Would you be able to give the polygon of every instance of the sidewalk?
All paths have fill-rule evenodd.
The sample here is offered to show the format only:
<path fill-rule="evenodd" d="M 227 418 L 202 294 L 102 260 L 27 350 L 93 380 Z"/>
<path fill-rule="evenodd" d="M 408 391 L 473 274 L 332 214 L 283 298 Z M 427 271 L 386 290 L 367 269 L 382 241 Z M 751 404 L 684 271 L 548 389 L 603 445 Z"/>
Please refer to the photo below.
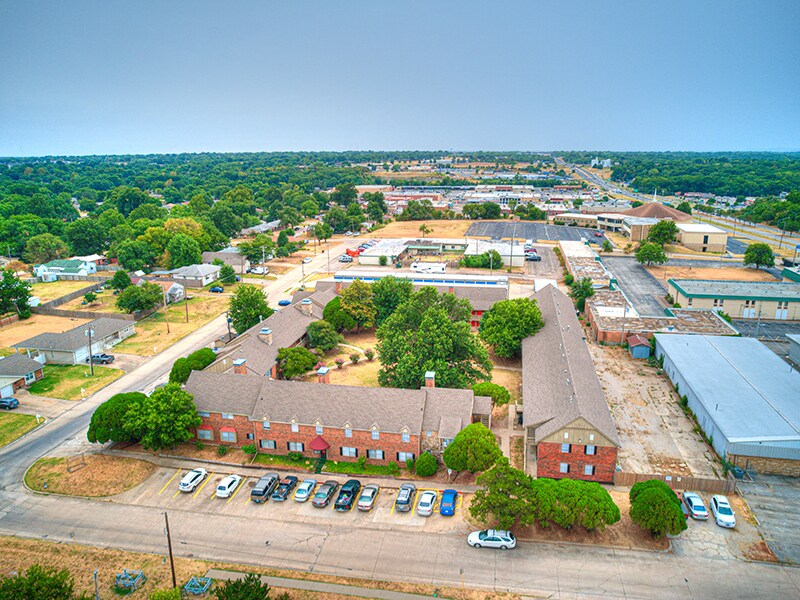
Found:
<path fill-rule="evenodd" d="M 366 588 L 308 580 L 303 580 L 266 576 L 262 576 L 260 580 L 272 587 L 301 590 L 322 593 L 327 593 L 366 598 L 373 598 L 383 600 L 419 600 L 431 598 L 429 596 L 393 591 L 376 588 Z M 214 569 L 210 569 L 205 576 L 216 580 L 230 580 L 243 579 L 246 574 L 237 572 Z"/>

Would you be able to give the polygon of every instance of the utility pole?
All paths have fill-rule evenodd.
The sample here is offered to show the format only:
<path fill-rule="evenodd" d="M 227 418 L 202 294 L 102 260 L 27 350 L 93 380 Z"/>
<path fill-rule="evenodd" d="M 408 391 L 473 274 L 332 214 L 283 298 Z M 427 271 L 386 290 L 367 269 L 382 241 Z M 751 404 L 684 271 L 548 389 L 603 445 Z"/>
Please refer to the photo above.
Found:
<path fill-rule="evenodd" d="M 169 526 L 167 513 L 164 511 L 166 531 L 170 564 L 172 579 L 173 588 L 177 588 L 177 584 L 174 563 L 172 549 L 171 538 Z"/>
<path fill-rule="evenodd" d="M 188 300 L 188 298 L 186 295 L 184 290 L 184 296 L 185 313 L 185 317 L 187 324 L 189 321 Z"/>
<path fill-rule="evenodd" d="M 230 326 L 231 320 L 229 316 L 229 311 L 226 311 L 226 319 L 228 335 L 228 342 L 230 342 L 231 338 L 231 331 Z"/>
<path fill-rule="evenodd" d="M 94 376 L 93 369 L 93 363 L 92 340 L 93 328 L 91 325 L 86 328 L 85 334 L 89 339 L 89 354 L 90 362 L 89 360 L 90 368 L 90 376 Z"/>
<path fill-rule="evenodd" d="M 168 319 L 167 297 L 167 295 L 165 291 L 163 295 L 164 306 L 165 320 L 168 335 L 169 333 L 170 335 L 170 329 Z"/>
<path fill-rule="evenodd" d="M 265 257 L 265 248 L 266 247 L 262 246 L 262 260 L 261 264 L 262 270 L 262 278 L 264 281 L 266 277 L 266 273 L 265 262 L 266 262 Z"/>
<path fill-rule="evenodd" d="M 98 581 L 98 570 L 94 570 L 94 574 L 93 575 L 94 579 L 95 595 L 95 600 L 100 600 Z"/>

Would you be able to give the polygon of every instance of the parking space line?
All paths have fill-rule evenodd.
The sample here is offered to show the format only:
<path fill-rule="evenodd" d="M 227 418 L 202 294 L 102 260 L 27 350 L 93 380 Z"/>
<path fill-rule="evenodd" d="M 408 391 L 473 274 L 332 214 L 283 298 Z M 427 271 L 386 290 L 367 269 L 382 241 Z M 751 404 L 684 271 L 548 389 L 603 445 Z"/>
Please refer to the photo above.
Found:
<path fill-rule="evenodd" d="M 245 483 L 248 478 L 246 477 L 245 477 L 231 496 L 227 501 L 226 504 L 231 502 L 242 488 L 243 488 Z"/>
<path fill-rule="evenodd" d="M 454 507 L 454 512 L 459 512 L 457 511 L 461 508 L 463 501 L 463 494 L 459 493 L 457 499 L 455 509 Z"/>
<path fill-rule="evenodd" d="M 194 492 L 193 498 L 196 498 L 200 493 L 205 486 L 212 480 L 214 474 L 213 472 L 209 474 L 208 475 L 206 479 L 195 493 Z"/>
<path fill-rule="evenodd" d="M 178 469 L 175 473 L 160 490 L 157 495 L 161 495 L 166 489 L 173 480 L 177 477 L 180 472 Z"/>

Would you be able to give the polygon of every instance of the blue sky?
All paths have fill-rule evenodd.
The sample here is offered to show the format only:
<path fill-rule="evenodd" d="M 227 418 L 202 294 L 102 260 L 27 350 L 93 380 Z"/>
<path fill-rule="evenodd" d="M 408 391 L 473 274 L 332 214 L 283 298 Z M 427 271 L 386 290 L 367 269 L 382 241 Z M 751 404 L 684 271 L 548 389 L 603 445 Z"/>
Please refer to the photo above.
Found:
<path fill-rule="evenodd" d="M 181 2 L 95 1 L 46 2 L 5 0 L 0 7 L 0 156 L 207 151 L 386 149 L 425 149 L 800 150 L 800 2 L 677 1 L 505 2 L 391 2 L 387 1 Z"/>

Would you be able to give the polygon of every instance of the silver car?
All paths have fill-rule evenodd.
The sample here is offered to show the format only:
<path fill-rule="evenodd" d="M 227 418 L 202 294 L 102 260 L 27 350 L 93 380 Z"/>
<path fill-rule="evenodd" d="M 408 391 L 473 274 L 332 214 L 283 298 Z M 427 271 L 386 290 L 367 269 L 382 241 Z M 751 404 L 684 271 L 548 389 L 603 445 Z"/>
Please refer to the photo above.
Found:
<path fill-rule="evenodd" d="M 376 484 L 367 484 L 362 490 L 356 504 L 358 510 L 366 512 L 370 511 L 374 506 L 380 490 L 380 486 Z"/>
<path fill-rule="evenodd" d="M 417 505 L 417 514 L 421 516 L 427 517 L 433 514 L 434 509 L 438 496 L 436 491 L 426 490 L 419 495 L 419 499 Z"/>
<path fill-rule="evenodd" d="M 306 502 L 311 496 L 315 488 L 317 483 L 316 479 L 310 478 L 303 481 L 298 487 L 296 491 L 294 496 L 294 500 L 298 502 Z"/>
<path fill-rule="evenodd" d="M 482 531 L 476 531 L 469 534 L 468 539 L 469 545 L 476 548 L 486 547 L 491 548 L 498 548 L 504 550 L 516 547 L 516 540 L 514 535 L 508 531 L 502 530 L 494 530 L 490 529 Z"/>
<path fill-rule="evenodd" d="M 683 492 L 683 501 L 687 508 L 691 517 L 696 520 L 708 520 L 708 512 L 706 507 L 703 502 L 702 498 L 696 492 Z"/>
<path fill-rule="evenodd" d="M 188 472 L 181 480 L 179 484 L 179 490 L 182 492 L 193 492 L 199 484 L 207 477 L 207 471 L 201 467 Z"/>
<path fill-rule="evenodd" d="M 215 495 L 219 498 L 229 498 L 235 491 L 242 480 L 242 476 L 235 475 L 230 475 L 221 480 L 217 488 Z"/>

